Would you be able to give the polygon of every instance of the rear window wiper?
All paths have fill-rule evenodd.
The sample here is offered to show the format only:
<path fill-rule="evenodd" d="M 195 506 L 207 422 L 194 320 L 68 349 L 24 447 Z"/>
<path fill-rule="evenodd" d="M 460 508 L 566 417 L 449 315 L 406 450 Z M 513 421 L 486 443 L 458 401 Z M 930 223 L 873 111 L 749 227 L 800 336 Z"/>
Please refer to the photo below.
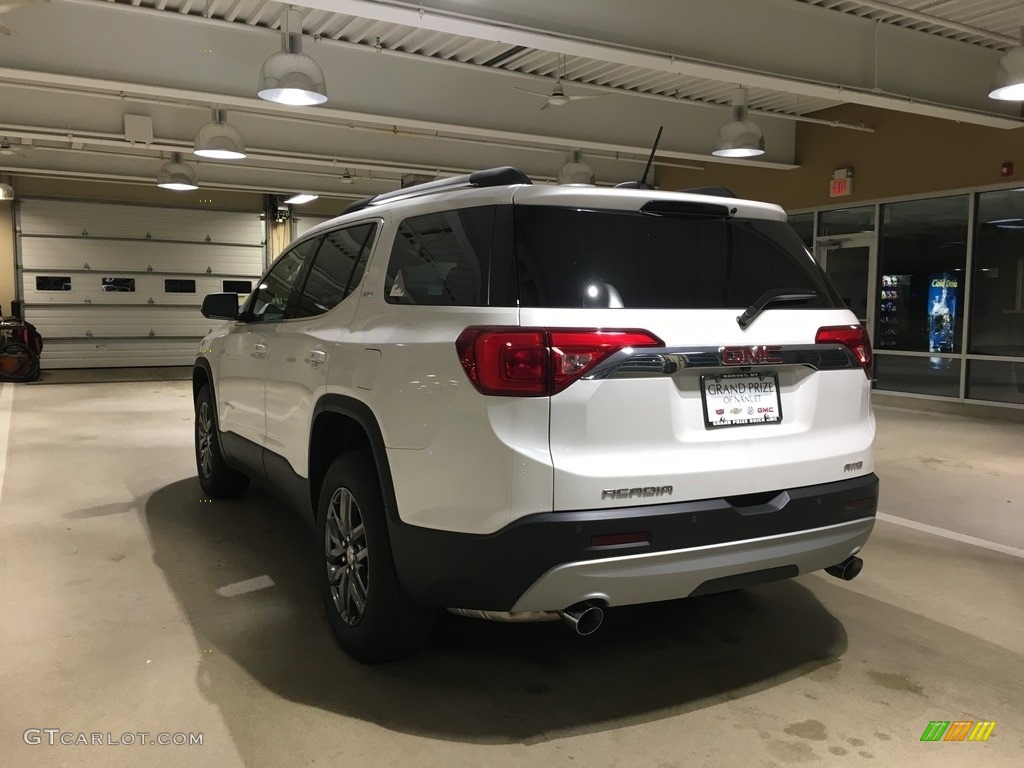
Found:
<path fill-rule="evenodd" d="M 805 302 L 818 298 L 818 293 L 812 290 L 772 289 L 763 294 L 736 319 L 738 324 L 742 330 L 746 330 L 757 318 L 761 313 L 771 305 L 776 304 Z"/>

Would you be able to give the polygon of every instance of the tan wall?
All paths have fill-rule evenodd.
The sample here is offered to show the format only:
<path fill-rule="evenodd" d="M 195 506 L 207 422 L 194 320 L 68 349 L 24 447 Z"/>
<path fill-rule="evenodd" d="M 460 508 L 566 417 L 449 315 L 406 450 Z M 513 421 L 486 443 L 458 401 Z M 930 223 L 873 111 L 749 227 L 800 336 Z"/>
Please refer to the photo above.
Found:
<path fill-rule="evenodd" d="M 1024 186 L 1024 129 L 1007 130 L 988 128 L 855 105 L 846 105 L 816 113 L 815 117 L 874 127 L 874 134 L 805 123 L 797 124 L 796 143 L 798 170 L 782 171 L 712 163 L 703 172 L 660 167 L 657 177 L 658 187 L 665 189 L 718 185 L 728 187 L 742 197 L 776 202 L 789 210 L 1019 181 Z M 849 197 L 830 199 L 827 186 L 835 168 L 854 167 L 854 194 Z M 1000 176 L 1000 166 L 1007 161 L 1015 163 L 1015 175 L 1007 179 Z"/>
<path fill-rule="evenodd" d="M 16 277 L 14 232 L 13 219 L 13 201 L 0 201 L 0 305 L 5 316 L 11 316 L 11 303 L 15 296 L 15 281 Z"/>

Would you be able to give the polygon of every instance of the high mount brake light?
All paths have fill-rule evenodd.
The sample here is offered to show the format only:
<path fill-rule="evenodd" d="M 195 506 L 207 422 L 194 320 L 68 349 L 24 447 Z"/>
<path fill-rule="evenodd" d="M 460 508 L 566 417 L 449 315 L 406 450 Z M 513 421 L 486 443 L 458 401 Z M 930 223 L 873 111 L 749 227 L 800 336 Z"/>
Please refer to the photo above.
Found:
<path fill-rule="evenodd" d="M 623 349 L 641 347 L 663 347 L 665 343 L 648 331 L 635 329 L 545 328 L 505 326 L 478 326 L 466 328 L 456 340 L 456 349 L 461 363 L 470 381 L 482 394 L 509 396 L 549 396 L 561 391 L 580 378 L 609 356 Z"/>
<path fill-rule="evenodd" d="M 833 326 L 819 328 L 816 334 L 815 342 L 819 344 L 838 343 L 848 348 L 853 354 L 869 380 L 873 379 L 873 354 L 868 334 L 862 325 L 849 325 L 847 326 Z"/>

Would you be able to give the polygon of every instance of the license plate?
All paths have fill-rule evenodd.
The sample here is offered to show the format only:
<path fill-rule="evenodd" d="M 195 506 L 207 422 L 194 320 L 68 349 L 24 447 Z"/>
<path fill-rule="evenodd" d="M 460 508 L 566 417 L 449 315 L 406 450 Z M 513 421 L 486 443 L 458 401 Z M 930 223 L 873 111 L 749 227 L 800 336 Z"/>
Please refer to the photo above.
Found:
<path fill-rule="evenodd" d="M 701 387 L 706 429 L 782 422 L 782 415 L 777 375 L 773 372 L 760 372 L 701 376 Z"/>

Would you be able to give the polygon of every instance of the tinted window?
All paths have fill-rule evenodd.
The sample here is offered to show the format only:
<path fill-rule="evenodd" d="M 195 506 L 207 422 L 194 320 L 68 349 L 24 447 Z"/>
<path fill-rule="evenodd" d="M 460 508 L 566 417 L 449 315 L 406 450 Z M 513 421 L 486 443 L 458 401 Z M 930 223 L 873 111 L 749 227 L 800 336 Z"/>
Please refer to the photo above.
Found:
<path fill-rule="evenodd" d="M 248 310 L 254 320 L 279 320 L 283 318 L 293 291 L 302 272 L 306 260 L 314 255 L 321 240 L 316 238 L 302 242 L 288 251 L 279 258 L 252 295 L 248 304 Z"/>
<path fill-rule="evenodd" d="M 310 269 L 300 299 L 290 316 L 305 317 L 321 314 L 331 309 L 347 297 L 355 288 L 361 280 L 376 227 L 374 224 L 365 224 L 327 233 Z"/>
<path fill-rule="evenodd" d="M 252 290 L 252 281 L 248 280 L 223 280 L 223 292 L 232 292 L 242 294 L 249 294 Z"/>
<path fill-rule="evenodd" d="M 70 276 L 36 276 L 35 283 L 37 291 L 70 291 L 72 286 Z"/>
<path fill-rule="evenodd" d="M 109 277 L 103 277 L 101 280 L 101 290 L 104 292 L 135 292 L 135 278 Z"/>
<path fill-rule="evenodd" d="M 405 304 L 483 306 L 489 303 L 488 289 L 491 243 L 495 217 L 495 207 L 490 206 L 463 209 L 408 218 L 400 225 L 391 254 L 385 287 L 386 302 Z"/>
<path fill-rule="evenodd" d="M 518 256 L 521 305 L 531 307 L 603 307 L 695 309 L 746 308 L 768 290 L 778 288 L 816 291 L 818 298 L 799 307 L 836 307 L 839 301 L 818 266 L 810 258 L 797 235 L 783 222 L 752 219 L 710 218 L 647 215 L 636 212 L 582 210 L 541 206 L 520 206 L 515 209 L 516 252 Z"/>
<path fill-rule="evenodd" d="M 165 293 L 196 293 L 196 281 L 192 279 L 164 279 L 164 289 Z"/>

